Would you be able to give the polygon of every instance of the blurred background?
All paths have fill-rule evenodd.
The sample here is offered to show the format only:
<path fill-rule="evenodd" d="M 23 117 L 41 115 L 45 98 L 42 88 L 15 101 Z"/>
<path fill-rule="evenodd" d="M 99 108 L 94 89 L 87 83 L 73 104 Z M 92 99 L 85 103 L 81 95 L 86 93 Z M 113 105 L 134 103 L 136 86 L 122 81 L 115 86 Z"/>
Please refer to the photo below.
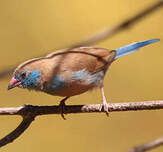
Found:
<path fill-rule="evenodd" d="M 49 53 L 53 50 L 66 47 L 69 45 L 84 39 L 101 30 L 116 24 L 134 15 L 140 11 L 156 2 L 156 0 L 150 0 L 146 1 L 138 0 L 134 1 L 128 0 L 116 0 L 112 1 L 104 0 L 99 1 L 91 0 L 27 0 L 0 0 L 0 7 L 0 70 L 34 57 L 43 54 Z M 163 110 L 158 111 L 118 112 L 111 113 L 109 119 L 103 114 L 84 114 L 66 115 L 67 120 L 65 121 L 58 115 L 53 115 L 37 117 L 30 127 L 25 133 L 12 143 L 2 148 L 2 152 L 16 152 L 20 151 L 27 152 L 43 152 L 62 151 L 71 152 L 75 151 L 82 152 L 124 152 L 134 146 L 154 139 L 163 135 Z M 121 58 L 112 64 L 105 78 L 105 93 L 109 102 L 123 102 L 146 101 L 163 99 L 163 19 L 163 10 L 160 9 L 144 18 L 127 30 L 123 31 L 108 39 L 95 45 L 101 47 L 112 49 L 137 41 L 145 40 L 159 37 L 162 41 L 143 48 L 138 52 Z M 39 92 L 30 92 L 27 90 L 17 88 L 7 92 L 7 88 L 10 76 L 0 80 L 0 96 L 1 98 L 0 107 L 6 107 L 19 106 L 23 104 L 44 105 L 51 105 L 58 104 L 61 99 L 60 97 L 55 97 Z M 68 100 L 67 104 L 86 104 L 101 103 L 101 95 L 98 89 L 75 97 Z M 12 116 L 0 116 L 0 137 L 4 136 L 17 126 L 21 119 L 20 117 Z M 163 151 L 161 147 L 150 152 L 158 152 Z"/>

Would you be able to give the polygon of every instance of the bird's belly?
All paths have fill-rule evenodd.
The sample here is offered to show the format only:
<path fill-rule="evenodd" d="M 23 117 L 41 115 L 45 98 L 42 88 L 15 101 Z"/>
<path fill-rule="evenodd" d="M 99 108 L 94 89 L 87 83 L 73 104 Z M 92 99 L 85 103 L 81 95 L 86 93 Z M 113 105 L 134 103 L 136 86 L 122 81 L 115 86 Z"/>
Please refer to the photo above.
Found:
<path fill-rule="evenodd" d="M 89 90 L 101 85 L 103 80 L 104 74 L 104 72 L 102 71 L 92 74 L 88 72 L 84 69 L 81 69 L 83 70 L 73 72 L 67 76 L 65 77 L 69 79 L 65 79 L 66 85 L 65 83 L 65 88 L 61 91 L 57 93 L 57 95 L 64 96 L 72 96 L 76 95 L 81 94 Z"/>
<path fill-rule="evenodd" d="M 54 95 L 61 96 L 72 96 L 81 94 L 85 92 L 94 88 L 95 87 L 97 86 L 91 85 L 85 85 L 78 83 L 70 83 L 72 84 L 68 84 L 62 91 L 57 93 L 58 94 L 54 94 Z"/>
<path fill-rule="evenodd" d="M 63 75 L 56 75 L 49 84 L 47 84 L 43 91 L 49 94 L 59 96 L 72 96 L 81 94 L 89 90 L 101 85 L 103 80 L 104 74 L 103 70 L 96 73 L 92 74 L 88 72 L 84 69 L 81 69 L 83 70 L 72 72 L 65 72 L 61 74 Z"/>
<path fill-rule="evenodd" d="M 88 82 L 84 80 L 80 79 L 68 80 L 62 80 L 60 76 L 55 76 L 53 79 L 53 81 L 44 87 L 44 89 L 40 91 L 43 91 L 49 94 L 57 96 L 72 96 L 76 95 L 81 94 L 97 86 L 98 85 L 97 80 L 95 81 L 91 81 L 89 80 Z"/>

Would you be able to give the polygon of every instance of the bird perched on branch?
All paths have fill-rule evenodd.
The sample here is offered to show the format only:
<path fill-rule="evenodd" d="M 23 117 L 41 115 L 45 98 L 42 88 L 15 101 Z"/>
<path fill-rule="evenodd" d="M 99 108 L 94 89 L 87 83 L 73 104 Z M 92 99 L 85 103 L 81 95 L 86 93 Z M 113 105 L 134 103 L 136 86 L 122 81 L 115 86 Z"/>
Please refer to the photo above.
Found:
<path fill-rule="evenodd" d="M 130 44 L 114 50 L 108 50 L 103 48 L 91 47 L 80 47 L 76 48 L 59 50 L 52 53 L 44 57 L 36 58 L 27 61 L 19 65 L 15 70 L 12 78 L 9 83 L 8 90 L 15 87 L 26 88 L 32 90 L 41 91 L 52 95 L 65 97 L 59 104 L 63 106 L 66 99 L 72 96 L 81 94 L 85 92 L 94 88 L 100 88 L 102 96 L 102 104 L 100 110 L 104 109 L 104 110 L 108 115 L 108 105 L 104 94 L 103 81 L 105 74 L 109 67 L 111 63 L 121 56 L 129 54 L 136 51 L 140 48 L 149 44 L 159 41 L 159 39 L 153 39 L 151 40 L 143 41 L 135 43 Z"/>

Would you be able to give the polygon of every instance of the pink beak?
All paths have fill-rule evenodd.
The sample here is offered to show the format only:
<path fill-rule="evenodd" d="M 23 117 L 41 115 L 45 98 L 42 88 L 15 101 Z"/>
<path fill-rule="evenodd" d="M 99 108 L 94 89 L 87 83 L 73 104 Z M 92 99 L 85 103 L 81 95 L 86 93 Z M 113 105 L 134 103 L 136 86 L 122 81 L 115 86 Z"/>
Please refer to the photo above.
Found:
<path fill-rule="evenodd" d="M 9 90 L 21 84 L 21 82 L 13 77 L 10 81 L 9 83 L 8 90 Z"/>

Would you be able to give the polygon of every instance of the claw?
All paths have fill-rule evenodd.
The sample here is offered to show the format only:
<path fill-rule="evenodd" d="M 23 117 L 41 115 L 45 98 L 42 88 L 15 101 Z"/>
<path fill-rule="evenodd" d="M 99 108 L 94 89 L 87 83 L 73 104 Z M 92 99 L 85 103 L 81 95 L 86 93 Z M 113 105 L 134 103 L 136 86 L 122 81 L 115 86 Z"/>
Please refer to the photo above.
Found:
<path fill-rule="evenodd" d="M 102 111 L 102 108 L 108 117 L 109 116 L 109 112 L 108 108 L 109 110 L 109 105 L 106 103 L 104 103 L 100 105 L 99 111 Z"/>
<path fill-rule="evenodd" d="M 61 113 L 61 117 L 65 120 L 67 119 L 64 117 L 65 112 L 66 114 L 65 110 L 66 106 L 65 101 L 69 98 L 67 97 L 65 98 L 60 101 L 59 108 Z"/>
<path fill-rule="evenodd" d="M 109 105 L 107 103 L 103 105 L 104 110 L 107 116 L 109 116 L 109 112 L 108 108 L 109 110 Z"/>

